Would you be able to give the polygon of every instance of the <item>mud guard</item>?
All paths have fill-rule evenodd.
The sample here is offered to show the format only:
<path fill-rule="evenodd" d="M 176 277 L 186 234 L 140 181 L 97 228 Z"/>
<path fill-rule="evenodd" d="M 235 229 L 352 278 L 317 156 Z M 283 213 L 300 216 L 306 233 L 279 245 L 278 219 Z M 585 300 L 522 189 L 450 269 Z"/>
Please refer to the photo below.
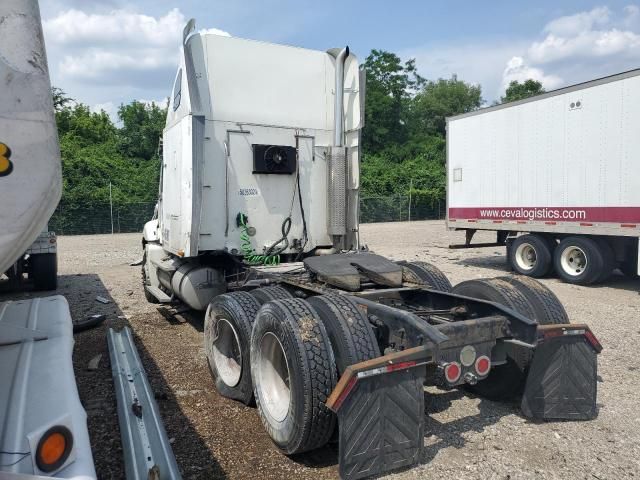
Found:
<path fill-rule="evenodd" d="M 536 349 L 529 371 L 521 404 L 522 411 L 525 416 L 537 419 L 546 419 L 588 420 L 597 417 L 597 355 L 602 348 L 587 326 L 575 325 L 561 327 L 539 328 L 543 341 Z"/>
<path fill-rule="evenodd" d="M 416 464 L 421 460 L 424 441 L 424 383 L 426 374 L 424 348 L 419 347 L 405 351 L 402 359 L 379 362 L 392 356 L 383 357 L 348 368 L 327 405 L 338 414 L 339 430 L 339 478 L 352 480 L 379 475 Z M 411 351 L 421 352 L 411 356 Z M 360 367 L 369 363 L 368 369 Z"/>

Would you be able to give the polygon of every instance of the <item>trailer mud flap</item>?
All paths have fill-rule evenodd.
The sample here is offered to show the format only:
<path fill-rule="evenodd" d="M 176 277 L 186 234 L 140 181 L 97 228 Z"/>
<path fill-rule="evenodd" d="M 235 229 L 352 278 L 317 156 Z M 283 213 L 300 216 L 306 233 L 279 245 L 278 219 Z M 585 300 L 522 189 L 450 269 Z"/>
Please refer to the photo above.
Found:
<path fill-rule="evenodd" d="M 360 378 L 354 383 L 350 392 L 338 411 L 339 431 L 339 470 L 341 479 L 353 480 L 378 475 L 397 469 L 408 467 L 420 461 L 424 439 L 424 394 L 425 368 L 411 368 L 406 370 L 397 370 L 390 374 L 383 374 Z"/>
<path fill-rule="evenodd" d="M 597 393 L 597 353 L 602 349 L 589 330 L 587 335 L 583 329 L 580 334 L 567 334 L 566 328 L 563 334 L 555 335 L 547 339 L 537 347 L 530 368 L 521 404 L 522 412 L 529 417 L 539 419 L 556 419 L 587 420 L 597 417 L 596 397 Z"/>

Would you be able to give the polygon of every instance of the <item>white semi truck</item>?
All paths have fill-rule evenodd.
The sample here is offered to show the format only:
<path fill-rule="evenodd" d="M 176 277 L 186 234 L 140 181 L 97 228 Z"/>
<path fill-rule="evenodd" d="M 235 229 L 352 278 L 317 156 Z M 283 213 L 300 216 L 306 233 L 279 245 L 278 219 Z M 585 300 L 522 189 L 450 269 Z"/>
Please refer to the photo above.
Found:
<path fill-rule="evenodd" d="M 185 27 L 179 65 L 171 93 L 163 142 L 161 186 L 156 217 L 143 226 L 142 286 L 149 302 L 181 302 L 204 313 L 204 347 L 218 393 L 246 404 L 256 403 L 261 421 L 276 447 L 289 456 L 324 446 L 338 428 L 340 476 L 354 480 L 419 463 L 424 442 L 424 383 L 449 388 L 465 386 L 479 394 L 500 400 L 522 392 L 522 411 L 528 417 L 587 419 L 596 416 L 597 356 L 601 346 L 586 325 L 570 324 L 562 305 L 550 291 L 532 279 L 517 277 L 465 281 L 454 287 L 438 268 L 422 262 L 395 262 L 360 248 L 358 236 L 359 142 L 363 122 L 364 74 L 349 48 L 316 51 L 197 32 L 193 20 Z"/>
<path fill-rule="evenodd" d="M 451 230 L 465 230 L 466 243 L 455 247 L 483 246 L 471 243 L 475 231 L 497 231 L 497 240 L 492 245 L 506 245 L 510 266 L 518 273 L 540 278 L 554 271 L 563 281 L 579 284 L 589 284 L 606 279 L 616 267 L 634 278 L 639 275 L 640 201 L 640 137 L 637 132 L 640 121 L 640 69 L 556 90 L 531 98 L 487 108 L 449 118 L 447 124 L 447 227 Z"/>

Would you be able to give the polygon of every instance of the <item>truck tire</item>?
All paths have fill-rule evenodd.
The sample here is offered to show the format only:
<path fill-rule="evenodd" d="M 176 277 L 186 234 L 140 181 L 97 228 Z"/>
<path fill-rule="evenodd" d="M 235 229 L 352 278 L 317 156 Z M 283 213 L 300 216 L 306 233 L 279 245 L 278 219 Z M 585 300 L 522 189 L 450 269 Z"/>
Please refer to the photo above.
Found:
<path fill-rule="evenodd" d="M 492 279 L 481 279 L 464 281 L 458 284 L 452 289 L 452 293 L 489 301 L 503 305 L 523 315 L 528 318 L 533 319 L 534 315 L 533 307 L 525 296 L 514 286 L 503 280 L 494 278 Z"/>
<path fill-rule="evenodd" d="M 433 265 L 425 262 L 418 261 L 414 262 L 408 262 L 403 265 L 403 280 L 414 283 L 423 284 L 434 290 L 445 292 L 451 292 L 452 286 L 449 280 L 443 272 Z"/>
<path fill-rule="evenodd" d="M 268 287 L 263 287 L 255 289 L 250 292 L 256 299 L 259 303 L 261 305 L 273 300 L 281 300 L 290 298 L 294 298 L 292 294 L 287 290 L 280 286 L 272 286 Z"/>
<path fill-rule="evenodd" d="M 538 281 L 526 276 L 507 276 L 496 278 L 509 283 L 519 290 L 528 300 L 532 307 L 534 312 L 534 317 L 540 325 L 557 324 L 565 324 L 570 323 L 565 308 L 555 294 L 548 288 Z"/>
<path fill-rule="evenodd" d="M 338 375 L 342 375 L 348 366 L 380 356 L 380 351 L 373 331 L 366 315 L 360 310 L 352 299 L 343 295 L 321 295 L 308 298 L 308 302 L 317 311 L 329 337 L 334 354 Z"/>
<path fill-rule="evenodd" d="M 336 416 L 324 405 L 337 382 L 335 361 L 330 341 L 325 328 L 317 312 L 309 303 L 300 299 L 292 298 L 268 302 L 259 310 L 251 336 L 251 371 L 257 408 L 264 427 L 274 443 L 283 453 L 290 455 L 312 450 L 321 447 L 327 443 L 335 427 Z"/>
<path fill-rule="evenodd" d="M 597 281 L 603 273 L 605 266 L 605 261 L 599 244 L 594 239 L 586 237 L 571 236 L 562 240 L 556 249 L 554 257 L 554 267 L 557 274 L 562 280 L 568 283 L 583 285 L 591 284 Z"/>
<path fill-rule="evenodd" d="M 529 361 L 530 354 L 528 350 L 515 348 L 511 351 L 514 358 L 507 357 L 507 363 L 493 367 L 487 377 L 472 386 L 467 384 L 466 389 L 485 398 L 493 400 L 508 400 L 521 392 L 526 377 L 523 364 Z M 487 300 L 506 306 L 532 320 L 535 316 L 533 307 L 529 301 L 515 286 L 501 279 L 482 279 L 462 282 L 454 287 L 452 293 L 463 295 L 470 297 Z"/>
<path fill-rule="evenodd" d="M 611 275 L 613 271 L 616 267 L 616 261 L 614 252 L 608 240 L 602 237 L 599 237 L 594 239 L 598 245 L 603 258 L 603 265 L 601 273 L 596 281 L 598 282 L 602 282 L 608 279 Z"/>
<path fill-rule="evenodd" d="M 146 286 L 148 285 L 147 280 L 148 275 L 147 272 L 147 264 L 146 257 L 147 259 L 146 246 L 143 253 L 141 269 L 142 285 L 145 298 L 149 303 L 155 304 L 159 303 L 158 299 L 154 296 L 148 291 L 147 292 Z"/>
<path fill-rule="evenodd" d="M 623 274 L 633 279 L 639 278 L 638 273 L 638 256 L 637 247 L 638 246 L 634 245 L 632 253 L 622 262 L 620 264 L 620 269 Z"/>
<path fill-rule="evenodd" d="M 535 234 L 528 234 L 519 236 L 512 242 L 508 252 L 509 263 L 514 271 L 520 274 L 538 278 L 543 277 L 548 274 L 552 267 L 552 247 L 549 239 L 543 236 Z"/>
<path fill-rule="evenodd" d="M 45 254 L 37 254 L 31 255 L 29 259 L 30 265 L 30 276 L 34 285 L 34 289 L 38 291 L 55 290 L 57 287 L 57 253 L 47 253 Z"/>
<path fill-rule="evenodd" d="M 204 331 L 205 352 L 211 373 L 218 391 L 222 396 L 236 400 L 248 405 L 253 402 L 253 389 L 250 370 L 250 342 L 252 327 L 259 309 L 260 305 L 254 297 L 246 292 L 234 292 L 216 296 L 209 305 L 205 314 Z"/>

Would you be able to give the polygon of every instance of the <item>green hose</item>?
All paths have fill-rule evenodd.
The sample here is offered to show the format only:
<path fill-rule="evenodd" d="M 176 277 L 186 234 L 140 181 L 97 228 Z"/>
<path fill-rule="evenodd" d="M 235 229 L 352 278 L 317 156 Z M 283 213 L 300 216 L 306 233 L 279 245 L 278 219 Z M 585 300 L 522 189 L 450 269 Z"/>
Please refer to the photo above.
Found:
<path fill-rule="evenodd" d="M 241 229 L 241 233 L 240 237 L 241 243 L 240 247 L 246 264 L 253 265 L 269 265 L 274 266 L 280 264 L 280 254 L 272 255 L 263 255 L 259 254 L 252 248 L 250 235 L 248 233 L 247 216 L 239 212 L 237 219 L 239 228 Z"/>

